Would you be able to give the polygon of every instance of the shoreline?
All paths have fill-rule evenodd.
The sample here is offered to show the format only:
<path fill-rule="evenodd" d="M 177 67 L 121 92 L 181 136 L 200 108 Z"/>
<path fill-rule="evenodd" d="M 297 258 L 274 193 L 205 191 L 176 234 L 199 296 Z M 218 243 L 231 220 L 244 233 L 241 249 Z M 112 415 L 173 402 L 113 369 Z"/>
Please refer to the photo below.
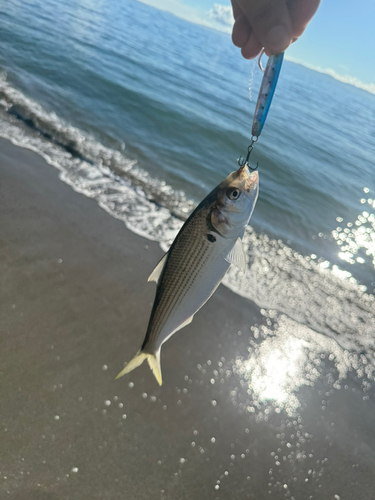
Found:
<path fill-rule="evenodd" d="M 75 192 L 40 156 L 0 138 L 0 260 L 2 319 L 0 347 L 2 459 L 0 493 L 13 500 L 117 499 L 238 498 L 313 498 L 370 498 L 375 486 L 372 471 L 375 464 L 373 422 L 375 417 L 374 388 L 364 393 L 355 374 L 348 374 L 340 389 L 334 389 L 329 380 L 334 368 L 329 360 L 320 362 L 321 377 L 310 387 L 303 385 L 298 392 L 300 405 L 295 415 L 275 411 L 271 403 L 256 404 L 244 378 L 239 377 L 232 368 L 236 358 L 254 358 L 256 343 L 261 347 L 266 337 L 255 338 L 252 328 L 266 326 L 267 320 L 256 305 L 221 286 L 189 325 L 162 346 L 163 385 L 160 389 L 146 363 L 115 383 L 113 379 L 142 343 L 156 288 L 146 280 L 163 253 L 158 244 L 138 236 L 98 206 L 97 202 Z M 287 368 L 283 364 L 277 376 L 283 377 Z M 276 356 L 269 368 L 278 367 Z"/>

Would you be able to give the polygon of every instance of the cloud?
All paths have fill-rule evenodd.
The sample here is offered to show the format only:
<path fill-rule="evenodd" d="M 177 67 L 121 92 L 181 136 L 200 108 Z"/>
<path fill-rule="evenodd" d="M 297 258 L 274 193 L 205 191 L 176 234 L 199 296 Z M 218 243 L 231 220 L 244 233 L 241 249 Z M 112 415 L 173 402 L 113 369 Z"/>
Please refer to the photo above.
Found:
<path fill-rule="evenodd" d="M 156 8 L 160 10 L 167 11 L 178 17 L 186 20 L 195 24 L 202 25 L 226 33 L 231 33 L 234 20 L 231 7 L 219 4 L 215 4 L 209 11 L 192 7 L 184 2 L 184 0 L 137 0 L 142 3 Z"/>
<path fill-rule="evenodd" d="M 197 9 L 186 4 L 181 0 L 139 0 L 140 2 L 160 10 L 169 12 L 177 17 L 184 19 L 195 24 L 208 25 L 202 17 Z"/>
<path fill-rule="evenodd" d="M 324 68 L 306 63 L 288 56 L 286 56 L 286 59 L 297 64 L 299 64 L 307 68 L 323 74 L 326 74 L 339 81 L 343 83 L 348 84 L 373 94 L 375 94 L 375 83 L 365 83 L 361 81 L 356 77 L 348 75 L 344 75 L 337 73 L 334 69 L 328 68 Z"/>
<path fill-rule="evenodd" d="M 232 27 L 234 20 L 232 12 L 232 7 L 218 4 L 214 4 L 214 7 L 209 10 L 208 15 L 210 19 L 228 28 Z"/>
<path fill-rule="evenodd" d="M 364 83 L 357 78 L 349 75 L 342 75 L 338 74 L 335 70 L 329 68 L 325 69 L 318 67 L 316 68 L 312 68 L 321 73 L 324 73 L 329 75 L 335 79 L 344 83 L 352 85 L 356 87 L 364 90 L 373 94 L 375 94 L 375 83 L 367 83 L 369 84 Z"/>

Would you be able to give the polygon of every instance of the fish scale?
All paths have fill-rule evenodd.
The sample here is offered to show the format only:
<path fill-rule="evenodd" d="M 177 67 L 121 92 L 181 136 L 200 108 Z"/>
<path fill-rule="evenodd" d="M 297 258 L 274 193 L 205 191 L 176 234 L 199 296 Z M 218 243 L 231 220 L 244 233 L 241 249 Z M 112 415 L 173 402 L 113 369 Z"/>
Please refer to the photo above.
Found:
<path fill-rule="evenodd" d="M 210 244 L 211 248 L 203 242 L 199 244 L 200 250 L 195 243 L 195 252 L 190 252 L 190 267 L 183 270 L 183 272 L 173 272 L 176 267 L 178 268 L 178 262 L 185 257 L 184 252 L 181 256 L 178 252 L 170 254 L 171 266 L 171 273 L 166 273 L 162 280 L 168 283 L 173 275 L 173 281 L 170 285 L 175 293 L 166 295 L 166 300 L 161 302 L 158 307 L 162 308 L 160 313 L 166 320 L 163 325 L 158 324 L 155 329 L 152 320 L 150 326 L 154 330 L 152 337 L 157 336 L 159 339 L 164 337 L 163 333 L 169 330 L 168 335 L 171 335 L 181 322 L 185 321 L 195 313 L 197 309 L 196 302 L 203 301 L 202 306 L 212 294 L 224 276 L 230 264 L 224 260 L 224 255 L 222 255 L 222 261 L 217 261 L 216 267 L 210 266 L 210 276 L 208 277 L 203 272 L 209 259 L 215 260 L 217 256 L 214 245 Z M 153 349 L 159 346 L 151 344 L 151 338 L 149 343 L 145 345 L 145 349 Z M 196 294 L 196 300 L 191 300 L 192 294 Z M 189 254 L 189 247 L 186 247 L 186 253 Z M 172 310 L 176 312 L 172 316 Z M 172 299 L 170 302 L 170 295 L 172 295 Z M 213 277 L 214 283 L 211 283 Z M 215 267 L 219 268 L 217 271 Z"/>
<path fill-rule="evenodd" d="M 196 239 L 201 237 L 201 231 L 192 231 L 189 235 L 185 235 L 184 239 L 188 239 L 191 246 L 180 245 L 171 252 L 168 258 L 168 267 L 163 275 L 159 286 L 164 288 L 162 298 L 156 311 L 155 315 L 151 317 L 149 326 L 150 332 L 150 341 L 145 343 L 144 348 L 149 348 L 153 339 L 159 335 L 165 325 L 162 319 L 168 319 L 172 322 L 170 315 L 172 309 L 178 307 L 191 289 L 202 264 L 205 254 L 209 252 L 210 248 L 202 242 Z M 179 263 L 186 260 L 186 255 L 191 255 L 185 267 L 180 267 Z M 186 315 L 185 320 L 189 318 L 191 314 Z"/>
<path fill-rule="evenodd" d="M 157 281 L 156 294 L 145 338 L 140 350 L 119 374 L 118 378 L 134 369 L 146 359 L 157 380 L 161 385 L 160 351 L 162 344 L 176 332 L 191 322 L 195 314 L 211 296 L 219 285 L 232 262 L 243 270 L 247 266 L 241 240 L 255 205 L 258 194 L 258 172 L 250 173 L 247 166 L 242 166 L 237 172 L 233 172 L 202 201 L 187 220 L 176 237 L 169 250 L 150 275 L 149 281 Z"/>

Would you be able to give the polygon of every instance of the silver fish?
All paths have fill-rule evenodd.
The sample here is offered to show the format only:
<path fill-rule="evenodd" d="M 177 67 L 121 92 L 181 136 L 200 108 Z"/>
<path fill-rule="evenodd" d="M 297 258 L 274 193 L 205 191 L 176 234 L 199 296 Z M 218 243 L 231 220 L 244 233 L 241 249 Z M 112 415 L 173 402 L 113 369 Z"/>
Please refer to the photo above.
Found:
<path fill-rule="evenodd" d="M 258 172 L 250 172 L 246 165 L 237 171 L 233 172 L 210 193 L 196 208 L 181 228 L 169 250 L 158 264 L 147 280 L 157 282 L 156 294 L 145 338 L 141 348 L 134 357 L 118 375 L 117 379 L 136 368 L 146 359 L 159 384 L 162 384 L 160 361 L 160 351 L 162 344 L 180 329 L 191 323 L 195 314 L 212 295 L 223 279 L 230 265 L 234 264 L 244 272 L 246 268 L 246 260 L 242 244 L 242 239 L 247 225 L 251 216 L 258 196 L 259 182 Z"/>

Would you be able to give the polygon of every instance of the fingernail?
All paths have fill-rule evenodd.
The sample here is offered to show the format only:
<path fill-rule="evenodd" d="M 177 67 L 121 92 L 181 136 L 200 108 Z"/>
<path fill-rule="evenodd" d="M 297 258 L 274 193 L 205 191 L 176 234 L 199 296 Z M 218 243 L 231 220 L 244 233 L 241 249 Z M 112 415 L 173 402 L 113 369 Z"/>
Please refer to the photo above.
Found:
<path fill-rule="evenodd" d="M 283 25 L 280 25 L 275 27 L 271 28 L 266 37 L 266 49 L 275 54 L 284 51 L 289 45 L 291 41 L 290 35 L 286 29 Z"/>

